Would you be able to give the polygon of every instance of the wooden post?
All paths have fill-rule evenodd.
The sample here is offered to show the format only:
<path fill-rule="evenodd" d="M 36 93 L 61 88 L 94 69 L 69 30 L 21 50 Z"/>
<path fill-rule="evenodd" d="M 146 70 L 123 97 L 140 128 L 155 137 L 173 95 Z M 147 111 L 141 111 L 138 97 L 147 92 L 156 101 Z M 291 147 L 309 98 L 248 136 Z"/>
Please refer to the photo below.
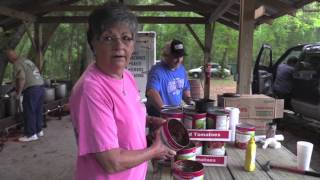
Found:
<path fill-rule="evenodd" d="M 205 24 L 205 43 L 204 54 L 204 67 L 206 67 L 210 61 L 211 55 L 212 44 L 214 28 L 214 23 L 212 24 Z M 210 97 L 210 75 L 209 77 L 205 77 L 204 90 L 204 99 L 209 99 Z"/>
<path fill-rule="evenodd" d="M 34 24 L 35 28 L 33 29 L 35 29 L 35 33 L 34 37 L 35 43 L 35 49 L 36 53 L 35 60 L 34 60 L 37 67 L 38 67 L 41 73 L 42 69 L 43 61 L 43 56 L 42 39 L 42 25 L 41 25 L 37 23 Z"/>
<path fill-rule="evenodd" d="M 255 0 L 240 0 L 240 31 L 239 35 L 238 58 L 238 74 L 237 89 L 237 93 L 244 94 L 251 94 L 251 85 L 252 67 L 253 61 L 252 57 L 253 41 L 254 24 L 255 6 Z"/>
<path fill-rule="evenodd" d="M 35 33 L 33 38 L 31 31 L 28 27 L 26 23 L 25 26 L 27 28 L 27 32 L 30 39 L 32 43 L 32 47 L 29 52 L 27 57 L 31 60 L 35 62 L 41 73 L 43 73 L 44 67 L 45 62 L 43 57 L 47 48 L 49 44 L 49 42 L 58 26 L 59 26 L 59 23 L 53 23 L 49 24 L 41 24 L 41 28 L 36 25 L 34 25 L 35 29 Z M 40 33 L 38 32 L 41 31 Z"/>
<path fill-rule="evenodd" d="M 10 36 L 6 36 L 2 37 L 0 44 L 0 50 L 1 48 L 0 55 L 0 84 L 2 84 L 6 67 L 7 67 L 8 61 L 8 59 L 4 51 L 3 51 L 5 47 L 8 47 L 14 49 L 18 44 L 22 38 L 26 30 L 25 26 L 21 25 L 13 29 L 9 35 Z"/>

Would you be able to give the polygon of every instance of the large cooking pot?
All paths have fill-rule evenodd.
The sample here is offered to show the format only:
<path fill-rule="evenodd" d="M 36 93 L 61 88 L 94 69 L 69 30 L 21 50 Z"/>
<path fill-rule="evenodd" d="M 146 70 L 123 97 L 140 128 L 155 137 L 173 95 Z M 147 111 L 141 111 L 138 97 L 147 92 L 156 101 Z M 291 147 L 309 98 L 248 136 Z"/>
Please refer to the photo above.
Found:
<path fill-rule="evenodd" d="M 6 108 L 6 103 L 7 99 L 2 97 L 0 97 L 0 118 L 4 118 L 6 115 L 6 109 L 5 106 Z"/>
<path fill-rule="evenodd" d="M 209 110 L 213 109 L 214 108 L 214 104 L 215 100 L 209 99 L 197 99 L 199 100 L 195 100 L 196 108 L 195 108 L 197 112 L 201 113 L 205 113 Z"/>
<path fill-rule="evenodd" d="M 45 79 L 44 82 L 44 86 L 47 87 L 51 87 L 51 80 L 49 79 Z"/>
<path fill-rule="evenodd" d="M 14 116 L 17 112 L 17 101 L 15 96 L 10 96 L 9 98 L 8 96 L 6 103 L 6 107 L 7 115 L 10 116 Z"/>
<path fill-rule="evenodd" d="M 44 98 L 44 102 L 47 103 L 51 101 L 54 101 L 55 99 L 55 88 L 45 88 Z"/>
<path fill-rule="evenodd" d="M 60 99 L 66 97 L 67 95 L 67 87 L 65 83 L 53 83 L 52 85 L 55 89 L 55 97 L 56 99 Z"/>

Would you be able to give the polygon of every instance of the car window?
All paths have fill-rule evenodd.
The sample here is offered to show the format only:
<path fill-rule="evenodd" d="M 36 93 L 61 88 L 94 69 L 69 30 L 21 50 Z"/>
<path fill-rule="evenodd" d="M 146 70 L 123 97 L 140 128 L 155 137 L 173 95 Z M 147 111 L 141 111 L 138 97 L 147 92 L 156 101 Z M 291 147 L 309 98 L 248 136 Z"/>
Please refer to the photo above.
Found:
<path fill-rule="evenodd" d="M 212 63 L 211 68 L 214 68 L 219 69 L 219 66 L 221 66 L 217 64 L 213 64 Z"/>
<path fill-rule="evenodd" d="M 319 70 L 320 66 L 320 54 L 314 54 L 312 55 L 306 56 L 306 59 L 305 57 L 304 62 L 307 62 L 305 63 L 309 64 L 310 68 L 315 70 Z"/>
<path fill-rule="evenodd" d="M 282 62 L 282 63 L 286 63 L 289 58 L 294 57 L 299 58 L 302 52 L 301 50 L 292 50 L 284 59 Z"/>
<path fill-rule="evenodd" d="M 270 51 L 271 50 L 267 49 L 265 50 L 264 50 L 262 55 L 261 56 L 260 63 L 259 61 L 259 66 L 269 67 L 271 57 L 270 59 Z"/>

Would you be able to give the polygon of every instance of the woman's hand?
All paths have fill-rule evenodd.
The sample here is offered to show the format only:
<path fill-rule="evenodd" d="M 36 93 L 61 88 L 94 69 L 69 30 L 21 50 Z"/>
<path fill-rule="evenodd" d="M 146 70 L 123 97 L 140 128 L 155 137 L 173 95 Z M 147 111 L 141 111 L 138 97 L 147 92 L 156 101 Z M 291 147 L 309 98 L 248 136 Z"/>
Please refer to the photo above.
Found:
<path fill-rule="evenodd" d="M 160 130 L 156 130 L 155 133 L 155 139 L 151 147 L 150 147 L 154 152 L 154 158 L 159 159 L 168 159 L 173 158 L 176 154 L 176 152 L 175 151 L 171 149 L 162 142 L 160 135 Z"/>
<path fill-rule="evenodd" d="M 147 118 L 147 122 L 149 129 L 149 134 L 147 136 L 147 141 L 148 147 L 151 146 L 151 145 L 155 139 L 156 138 L 155 131 L 159 129 L 167 120 L 159 117 L 149 116 Z"/>
<path fill-rule="evenodd" d="M 166 119 L 158 117 L 152 116 L 147 117 L 149 118 L 149 126 L 154 130 L 155 130 L 159 129 L 162 125 L 163 124 L 167 121 Z"/>

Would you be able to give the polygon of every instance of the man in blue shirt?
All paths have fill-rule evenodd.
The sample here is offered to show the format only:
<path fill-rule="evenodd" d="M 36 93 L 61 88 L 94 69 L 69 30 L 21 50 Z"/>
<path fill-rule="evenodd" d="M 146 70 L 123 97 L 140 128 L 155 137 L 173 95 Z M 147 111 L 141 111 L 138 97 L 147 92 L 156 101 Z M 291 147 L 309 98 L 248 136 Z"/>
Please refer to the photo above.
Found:
<path fill-rule="evenodd" d="M 276 98 L 280 98 L 285 100 L 285 108 L 291 108 L 291 103 L 290 101 L 292 88 L 293 74 L 295 68 L 294 68 L 297 62 L 298 62 L 298 58 L 294 57 L 290 57 L 287 61 L 286 63 L 283 63 L 278 66 L 275 80 L 273 84 L 273 91 Z"/>
<path fill-rule="evenodd" d="M 181 105 L 183 99 L 187 104 L 191 104 L 190 86 L 187 73 L 182 63 L 184 58 L 182 57 L 186 55 L 185 50 L 182 42 L 174 39 L 174 40 L 167 42 L 164 48 L 163 53 L 163 60 L 152 67 L 152 68 L 148 75 L 148 80 L 146 88 L 147 106 L 147 110 L 149 115 L 155 116 L 159 116 L 161 110 L 164 105 L 168 105 L 177 106 Z"/>

